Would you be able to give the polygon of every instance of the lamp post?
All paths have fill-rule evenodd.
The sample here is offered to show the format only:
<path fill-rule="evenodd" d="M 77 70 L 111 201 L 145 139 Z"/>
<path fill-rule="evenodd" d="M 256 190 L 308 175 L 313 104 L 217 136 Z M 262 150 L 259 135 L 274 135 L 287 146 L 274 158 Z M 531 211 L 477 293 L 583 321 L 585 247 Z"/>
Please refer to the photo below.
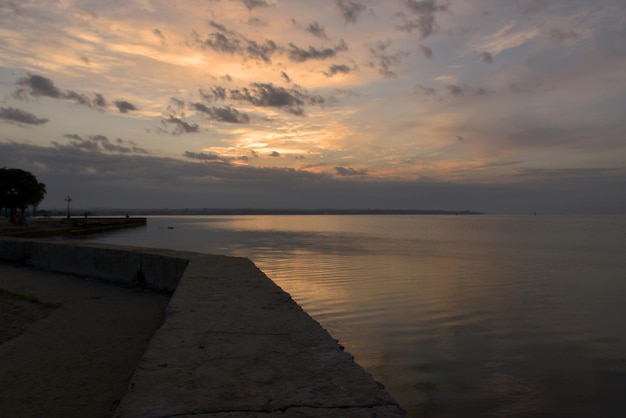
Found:
<path fill-rule="evenodd" d="M 64 199 L 67 203 L 67 219 L 70 219 L 70 203 L 72 200 L 72 199 L 69 195 Z"/>
<path fill-rule="evenodd" d="M 12 187 L 11 189 L 7 191 L 8 200 L 10 207 L 10 216 L 13 222 L 13 217 L 16 213 L 15 202 L 16 197 L 19 193 L 16 189 Z"/>

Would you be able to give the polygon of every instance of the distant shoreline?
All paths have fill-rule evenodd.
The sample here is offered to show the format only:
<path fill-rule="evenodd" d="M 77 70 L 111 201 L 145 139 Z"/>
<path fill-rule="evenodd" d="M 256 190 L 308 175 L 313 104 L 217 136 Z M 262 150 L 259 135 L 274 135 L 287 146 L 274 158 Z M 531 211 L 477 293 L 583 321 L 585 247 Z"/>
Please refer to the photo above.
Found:
<path fill-rule="evenodd" d="M 481 215 L 484 213 L 468 210 L 459 211 L 449 210 L 431 210 L 409 209 L 269 209 L 247 208 L 218 208 L 212 209 L 208 208 L 196 209 L 99 209 L 78 209 L 73 212 L 73 216 L 78 217 L 86 213 L 90 216 L 122 216 L 175 215 L 179 216 L 190 215 Z M 63 211 L 51 210 L 40 211 L 40 216 L 44 213 L 48 215 L 57 216 L 63 215 Z"/>

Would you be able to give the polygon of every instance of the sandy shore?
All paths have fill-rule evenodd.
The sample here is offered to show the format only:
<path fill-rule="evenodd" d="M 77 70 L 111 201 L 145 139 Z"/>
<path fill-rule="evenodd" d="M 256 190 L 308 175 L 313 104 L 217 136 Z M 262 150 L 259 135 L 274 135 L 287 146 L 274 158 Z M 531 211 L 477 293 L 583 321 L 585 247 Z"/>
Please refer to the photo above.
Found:
<path fill-rule="evenodd" d="M 134 370 L 154 331 L 161 323 L 169 298 L 161 294 L 111 285 L 98 281 L 41 271 L 0 263 L 0 348 L 0 415 L 14 417 L 108 417 L 112 416 Z"/>

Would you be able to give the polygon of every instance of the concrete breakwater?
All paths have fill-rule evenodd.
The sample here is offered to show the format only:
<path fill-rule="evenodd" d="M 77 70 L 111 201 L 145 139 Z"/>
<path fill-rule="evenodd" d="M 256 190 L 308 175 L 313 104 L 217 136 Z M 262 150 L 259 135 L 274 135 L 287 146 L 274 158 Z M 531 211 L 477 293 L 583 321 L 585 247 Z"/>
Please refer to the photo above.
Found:
<path fill-rule="evenodd" d="M 402 417 L 406 415 L 389 394 L 316 322 L 249 260 L 244 258 L 171 251 L 79 243 L 38 241 L 0 238 L 0 259 L 43 269 L 173 292 L 162 326 L 156 331 L 136 368 L 125 395 L 117 408 L 115 417 L 164 417 L 183 416 L 228 417 Z"/>
<path fill-rule="evenodd" d="M 5 236 L 29 238 L 36 238 L 63 235 L 86 234 L 105 231 L 142 226 L 146 225 L 148 219 L 141 217 L 94 217 L 86 218 L 75 217 L 73 218 L 39 218 L 31 219 L 28 226 L 24 225 L 12 225 L 4 220 L 0 220 L 0 236 Z"/>

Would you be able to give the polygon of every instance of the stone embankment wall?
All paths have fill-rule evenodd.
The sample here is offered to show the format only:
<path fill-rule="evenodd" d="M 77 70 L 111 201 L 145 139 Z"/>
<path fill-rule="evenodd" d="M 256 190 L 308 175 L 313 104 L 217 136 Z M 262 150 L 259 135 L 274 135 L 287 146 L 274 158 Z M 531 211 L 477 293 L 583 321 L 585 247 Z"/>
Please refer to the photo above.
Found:
<path fill-rule="evenodd" d="M 163 251 L 151 249 L 108 246 L 104 245 L 27 240 L 23 239 L 0 238 L 0 261 L 15 262 L 39 269 L 50 271 L 80 275 L 112 282 L 143 286 L 150 288 L 171 292 L 175 290 L 189 262 L 189 257 L 181 252 L 178 258 L 175 251 Z"/>

